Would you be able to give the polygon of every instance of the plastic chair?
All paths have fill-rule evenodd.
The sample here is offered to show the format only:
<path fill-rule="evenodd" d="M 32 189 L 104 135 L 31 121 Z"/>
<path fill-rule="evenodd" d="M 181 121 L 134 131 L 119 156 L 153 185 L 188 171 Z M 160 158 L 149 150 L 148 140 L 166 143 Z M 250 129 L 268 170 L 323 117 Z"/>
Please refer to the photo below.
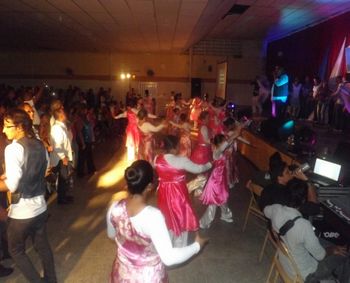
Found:
<path fill-rule="evenodd" d="M 257 226 L 267 231 L 266 232 L 263 243 L 259 256 L 258 261 L 261 262 L 269 236 L 269 232 L 267 228 L 268 221 L 261 210 L 260 209 L 257 201 L 257 197 L 261 195 L 263 188 L 249 180 L 246 185 L 246 187 L 249 191 L 251 195 L 250 203 L 249 204 L 245 218 L 244 224 L 242 228 L 242 232 L 244 232 L 246 228 L 249 218 L 251 214 L 261 220 L 262 224 Z"/>
<path fill-rule="evenodd" d="M 266 282 L 267 283 L 271 282 L 276 283 L 280 277 L 284 283 L 303 283 L 304 281 L 294 260 L 283 240 L 278 237 L 277 233 L 273 231 L 274 232 L 269 232 L 268 236 L 270 240 L 273 244 L 276 249 L 276 252 L 273 258 L 272 262 Z M 293 277 L 288 273 L 284 269 L 280 261 L 281 254 L 283 254 L 287 259 L 291 268 L 292 268 L 294 276 Z"/>

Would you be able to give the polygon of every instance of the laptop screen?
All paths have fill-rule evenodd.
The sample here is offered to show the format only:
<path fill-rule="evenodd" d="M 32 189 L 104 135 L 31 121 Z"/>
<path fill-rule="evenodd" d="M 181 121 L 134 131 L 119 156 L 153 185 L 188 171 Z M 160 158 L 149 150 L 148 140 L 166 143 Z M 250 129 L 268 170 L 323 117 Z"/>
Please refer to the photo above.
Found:
<path fill-rule="evenodd" d="M 314 168 L 314 173 L 333 180 L 336 181 L 338 181 L 341 169 L 341 165 L 331 162 L 318 158 L 316 158 L 316 160 Z"/>

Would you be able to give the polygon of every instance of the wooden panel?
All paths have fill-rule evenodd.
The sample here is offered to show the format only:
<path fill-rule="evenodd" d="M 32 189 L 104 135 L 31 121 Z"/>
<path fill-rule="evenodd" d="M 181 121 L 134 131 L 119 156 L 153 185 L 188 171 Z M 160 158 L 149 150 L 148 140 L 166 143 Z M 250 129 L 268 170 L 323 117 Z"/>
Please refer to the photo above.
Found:
<path fill-rule="evenodd" d="M 242 144 L 239 147 L 240 153 L 253 163 L 258 169 L 264 171 L 268 171 L 269 167 L 269 157 L 277 151 L 281 154 L 282 159 L 288 164 L 298 164 L 294 157 L 283 152 L 272 145 L 258 136 L 247 130 L 243 130 L 242 136 L 250 142 L 253 146 Z"/>

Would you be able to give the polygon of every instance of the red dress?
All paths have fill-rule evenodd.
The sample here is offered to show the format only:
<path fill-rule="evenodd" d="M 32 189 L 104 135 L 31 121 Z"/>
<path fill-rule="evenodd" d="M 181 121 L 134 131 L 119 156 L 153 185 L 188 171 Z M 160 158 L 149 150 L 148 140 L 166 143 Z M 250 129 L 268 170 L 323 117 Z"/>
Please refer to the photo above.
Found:
<path fill-rule="evenodd" d="M 136 152 L 139 146 L 140 140 L 140 135 L 137 122 L 137 117 L 135 113 L 131 110 L 130 109 L 126 111 L 128 123 L 126 130 L 126 147 L 131 147 L 136 149 Z"/>
<path fill-rule="evenodd" d="M 201 132 L 202 127 L 207 127 L 203 124 L 199 129 L 197 141 L 197 143 L 191 155 L 191 161 L 197 164 L 206 164 L 206 163 L 211 161 L 212 159 L 212 155 L 211 144 L 205 143 L 204 139 Z M 208 131 L 209 133 L 209 128 Z"/>
<path fill-rule="evenodd" d="M 190 200 L 186 182 L 186 173 L 184 170 L 180 170 L 173 167 L 166 161 L 163 154 L 156 156 L 155 165 L 155 169 L 159 177 L 158 194 L 158 206 L 165 218 L 168 229 L 172 231 L 177 236 L 186 231 L 194 231 L 198 230 L 199 224 Z"/>

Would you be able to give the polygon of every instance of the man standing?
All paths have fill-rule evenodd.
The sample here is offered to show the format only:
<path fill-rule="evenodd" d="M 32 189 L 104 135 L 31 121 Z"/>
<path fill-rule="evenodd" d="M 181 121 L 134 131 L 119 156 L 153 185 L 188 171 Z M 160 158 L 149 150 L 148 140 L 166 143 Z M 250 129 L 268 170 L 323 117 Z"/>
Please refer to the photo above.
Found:
<path fill-rule="evenodd" d="M 65 124 L 67 120 L 65 112 L 63 108 L 54 110 L 53 115 L 55 121 L 51 128 L 51 132 L 50 132 L 52 143 L 53 150 L 50 156 L 50 165 L 54 167 L 54 171 L 58 173 L 57 196 L 57 200 L 58 204 L 67 204 L 73 201 L 73 199 L 71 196 L 67 196 L 67 191 L 69 187 L 69 176 L 70 172 L 69 167 L 69 162 L 73 162 L 73 154 L 71 145 L 71 141 L 69 138 L 68 130 L 66 124 Z"/>
<path fill-rule="evenodd" d="M 289 79 L 283 68 L 277 65 L 274 74 L 275 79 L 273 84 L 271 94 L 272 92 L 272 115 L 273 117 L 284 118 L 285 113 L 286 109 L 289 91 L 288 92 L 288 87 Z"/>
<path fill-rule="evenodd" d="M 0 184 L 0 191 L 11 191 L 11 203 L 8 215 L 8 226 L 7 230 L 8 236 L 9 251 L 12 258 L 27 280 L 34 283 L 43 282 L 57 282 L 55 271 L 53 255 L 48 241 L 46 229 L 47 213 L 47 208 L 44 196 L 45 192 L 45 175 L 47 167 L 47 154 L 44 146 L 41 141 L 37 140 L 32 130 L 32 122 L 27 113 L 22 110 L 15 109 L 5 114 L 3 130 L 8 139 L 13 141 L 5 149 L 5 174 L 1 177 Z M 25 244 L 26 240 L 30 235 L 33 240 L 33 244 L 41 259 L 43 265 L 44 275 L 42 279 L 26 254 L 25 249 Z"/>

